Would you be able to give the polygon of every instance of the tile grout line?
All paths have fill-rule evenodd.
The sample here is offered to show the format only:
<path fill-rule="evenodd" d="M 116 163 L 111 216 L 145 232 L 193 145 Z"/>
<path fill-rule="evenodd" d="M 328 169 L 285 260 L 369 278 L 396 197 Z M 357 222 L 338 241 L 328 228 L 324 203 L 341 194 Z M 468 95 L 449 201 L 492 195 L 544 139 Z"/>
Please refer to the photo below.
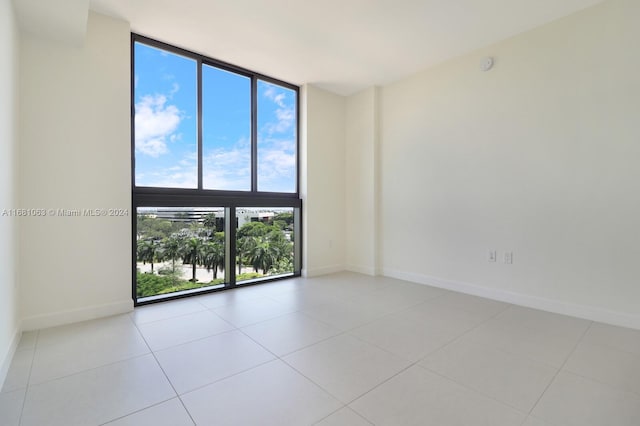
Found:
<path fill-rule="evenodd" d="M 357 400 L 365 396 L 389 381 L 411 368 L 415 366 L 426 371 L 432 371 L 417 365 L 430 355 L 428 355 L 418 360 L 412 362 L 405 368 L 401 369 L 400 371 L 386 379 L 366 392 L 347 403 L 350 408 L 362 417 L 369 421 L 365 416 L 350 407 L 351 404 Z M 482 321 L 478 324 L 460 335 L 431 353 L 434 353 L 442 349 L 468 333 L 483 324 L 487 322 L 509 309 L 509 308 L 514 305 L 508 304 L 508 306 L 503 310 Z M 475 390 L 471 389 L 466 386 L 462 385 L 447 377 L 442 376 L 442 377 L 452 381 L 457 384 L 467 389 L 477 393 L 483 396 L 497 401 L 497 400 Z M 510 407 L 509 405 L 499 402 L 502 404 Z M 371 344 L 378 348 L 378 346 Z"/>
<path fill-rule="evenodd" d="M 316 423 L 320 422 L 325 418 L 333 414 L 348 405 L 338 398 L 322 386 L 304 374 L 289 363 L 283 357 L 288 356 L 301 350 L 315 345 L 328 340 L 335 337 L 346 334 L 346 332 L 342 332 L 338 335 L 332 336 L 310 345 L 295 351 L 286 354 L 281 357 L 274 353 L 252 338 L 251 336 L 247 335 L 243 332 L 247 337 L 274 355 L 278 361 L 282 362 L 285 365 L 313 384 L 324 392 L 339 403 L 341 404 L 341 407 L 315 422 Z M 272 360 L 268 362 L 275 361 Z M 252 368 L 257 368 L 258 366 Z M 265 363 L 260 365 L 267 364 Z"/>
<path fill-rule="evenodd" d="M 341 404 L 342 406 L 317 421 L 316 424 L 344 408 L 352 409 L 348 405 L 365 394 L 360 395 L 348 402 L 344 402 L 328 390 L 319 384 L 285 360 L 284 358 L 306 349 L 325 342 L 331 339 L 346 335 L 367 344 L 370 344 L 350 334 L 350 331 L 356 328 L 360 327 L 360 325 L 342 331 L 333 325 L 316 318 L 301 311 L 295 311 L 311 319 L 332 327 L 340 331 L 340 333 L 320 340 L 316 342 L 279 356 L 268 349 L 251 337 L 252 336 L 247 335 L 250 339 L 274 355 L 279 360 L 330 396 Z M 369 419 L 354 411 L 357 415 L 373 425 Z M 392 314 L 388 313 L 381 316 L 372 321 L 373 322 Z M 382 348 L 378 348 L 397 358 L 399 358 L 397 355 L 393 354 Z M 363 326 L 370 323 L 369 321 L 361 326 Z M 246 335 L 242 329 L 238 329 L 241 331 Z M 402 369 L 398 374 L 406 369 Z"/>
<path fill-rule="evenodd" d="M 551 385 L 577 347 L 593 324 L 591 321 L 588 327 L 584 330 L 571 351 L 567 356 L 561 367 L 552 366 L 546 363 L 534 360 L 526 356 L 522 356 L 497 348 L 493 349 L 510 356 L 521 357 L 525 359 L 556 370 L 554 375 L 531 408 L 528 413 L 523 411 L 519 408 L 513 406 L 509 403 L 500 400 L 484 393 L 445 375 L 429 368 L 418 365 L 417 366 L 446 379 L 450 380 L 467 389 L 518 411 L 525 414 L 525 423 L 528 416 L 530 416 L 544 394 Z M 487 323 L 513 307 L 518 305 L 508 304 L 507 308 L 475 326 L 441 347 L 435 351 L 421 359 L 417 364 L 427 358 L 431 355 L 444 349 L 479 327 Z M 491 346 L 487 346 L 480 343 L 474 343 L 480 346 L 487 348 L 491 348 Z"/>
<path fill-rule="evenodd" d="M 527 415 L 531 416 L 533 412 L 540 402 L 548 390 L 556 380 L 558 376 L 563 370 L 565 366 L 584 338 L 589 331 L 592 327 L 594 323 L 593 321 L 590 321 L 589 325 L 583 332 L 580 337 L 575 344 L 573 348 L 569 353 L 562 364 L 557 370 L 554 376 L 549 382 L 532 407 Z"/>
<path fill-rule="evenodd" d="M 196 387 L 192 389 L 186 391 L 181 394 L 177 394 L 178 398 L 202 389 L 212 385 L 231 378 L 241 374 L 245 373 L 254 369 L 265 365 L 274 361 L 276 361 L 279 359 L 269 359 L 271 360 L 260 362 L 260 363 L 229 375 L 227 376 L 221 377 L 213 381 Z"/>
<path fill-rule="evenodd" d="M 220 318 L 224 321 L 230 324 L 234 327 L 234 329 L 219 333 L 211 336 L 207 336 L 203 338 L 173 346 L 169 348 L 164 348 L 157 351 L 160 351 L 184 345 L 218 335 L 238 331 L 274 356 L 274 359 L 269 360 L 237 372 L 228 376 L 222 377 L 212 382 L 197 387 L 186 392 L 181 395 L 176 391 L 164 370 L 155 356 L 155 352 L 149 348 L 155 359 L 183 405 L 193 421 L 191 416 L 183 402 L 181 396 L 191 393 L 203 388 L 246 372 L 274 361 L 279 360 L 291 368 L 319 388 L 325 392 L 338 402 L 344 404 L 332 394 L 296 369 L 279 356 L 264 346 L 248 335 L 239 327 L 237 327 L 220 316 Z M 261 321 L 243 326 L 247 327 L 271 320 L 272 320 L 294 313 L 300 313 L 312 319 L 327 325 L 331 326 L 300 311 L 293 311 L 272 318 L 268 318 Z M 322 340 L 323 341 L 348 333 L 346 331 L 342 331 L 337 335 L 331 336 Z M 284 355 L 282 356 L 287 356 L 298 351 L 304 349 L 302 348 Z M 212 309 L 213 308 L 206 308 L 211 311 L 219 317 Z M 134 322 L 134 324 L 142 336 L 142 333 Z M 312 346 L 321 342 L 320 341 L 305 347 Z M 143 339 L 148 346 L 149 346 L 143 335 Z M 277 300 L 275 301 L 282 304 Z"/>
<path fill-rule="evenodd" d="M 419 359 L 416 363 L 422 362 L 424 360 L 428 357 L 452 345 L 475 330 L 489 322 L 508 310 L 515 305 L 508 304 L 506 308 L 496 313 L 481 321 L 477 324 L 470 328 L 464 331 L 459 335 L 447 342 L 439 348 L 433 351 L 429 354 Z M 468 312 L 460 309 L 452 308 L 447 308 L 456 311 L 462 311 L 471 314 Z M 505 353 L 507 352 L 501 351 Z"/>
<path fill-rule="evenodd" d="M 625 393 L 640 398 L 640 392 L 632 389 L 626 389 L 622 387 L 602 380 L 598 378 L 590 377 L 584 374 L 568 369 L 564 369 L 565 365 L 563 365 L 564 372 L 569 374 L 574 375 L 586 380 L 597 383 L 616 391 Z M 633 357 L 640 361 L 640 355 L 633 352 L 630 352 L 607 345 L 595 342 L 586 342 L 580 341 L 579 343 L 589 346 L 594 346 L 604 348 L 608 350 L 619 352 Z M 575 352 L 577 345 L 571 353 Z"/>
<path fill-rule="evenodd" d="M 320 419 L 312 425 L 314 425 L 314 426 L 327 419 L 335 414 L 344 409 L 350 410 L 352 412 L 357 416 L 372 426 L 376 426 L 368 420 L 359 413 L 354 410 L 347 405 L 345 405 L 341 407 L 332 412 L 326 416 Z"/>
<path fill-rule="evenodd" d="M 614 391 L 630 395 L 636 399 L 640 399 L 640 393 L 632 390 L 627 390 L 620 387 L 604 381 L 583 375 L 583 374 L 568 370 L 564 370 L 565 373 L 571 375 L 576 376 L 587 381 L 595 383 Z"/>
<path fill-rule="evenodd" d="M 246 336 L 253 341 L 275 356 L 276 358 L 281 359 L 285 357 L 326 341 L 330 339 L 347 333 L 347 331 L 343 331 L 338 329 L 339 333 L 319 340 L 313 343 L 304 346 L 286 353 L 279 355 L 269 349 L 251 336 L 246 333 L 245 331 L 240 328 L 239 330 Z M 308 317 L 319 322 L 322 322 L 314 318 Z M 323 323 L 325 325 L 331 325 Z M 302 312 L 299 313 L 304 315 Z"/>
<path fill-rule="evenodd" d="M 143 334 L 138 328 L 138 331 L 149 348 L 151 353 L 168 381 L 169 382 L 185 410 L 195 425 L 196 423 L 181 397 L 211 385 L 238 375 L 280 359 L 278 356 L 247 335 L 242 330 L 218 315 L 214 311 L 213 313 L 221 319 L 231 325 L 234 329 L 215 334 L 167 348 L 160 349 L 157 351 L 161 351 L 177 347 L 216 336 L 237 331 L 241 333 L 274 356 L 274 358 L 260 363 L 227 376 L 219 378 L 211 382 L 189 390 L 181 394 L 176 390 L 164 369 L 156 356 L 155 351 L 150 348 Z M 265 321 L 276 318 L 265 319 Z M 209 307 L 207 310 L 212 311 Z"/>
<path fill-rule="evenodd" d="M 150 347 L 145 337 L 140 330 L 136 324 L 134 324 L 138 332 L 149 349 L 151 354 L 155 361 L 157 366 L 159 367 L 168 383 L 169 383 L 175 394 L 178 399 L 187 413 L 194 425 L 197 425 L 191 414 L 184 403 L 184 402 L 175 388 L 161 364 L 157 358 L 156 354 Z M 144 409 L 149 408 L 148 406 Z"/>
<path fill-rule="evenodd" d="M 492 349 L 508 356 L 517 358 L 521 358 L 537 365 L 556 370 L 560 370 L 564 365 L 569 356 L 573 353 L 578 344 L 589 329 L 591 325 L 591 321 L 589 324 L 576 340 L 576 343 L 563 362 L 560 366 L 549 363 L 535 358 L 527 354 L 521 354 L 514 351 L 510 351 L 506 349 L 496 347 L 491 344 L 486 344 L 485 342 L 477 340 L 473 340 L 469 343 L 488 349 Z M 437 352 L 454 343 L 459 339 L 472 332 L 481 326 L 486 324 L 491 321 L 492 321 L 506 311 L 505 310 L 468 330 L 453 340 L 448 342 L 444 345 L 421 359 L 423 359 Z M 518 305 L 510 305 L 508 309 L 514 307 L 518 307 Z"/>
<path fill-rule="evenodd" d="M 222 331 L 209 335 L 201 337 L 196 338 L 192 340 L 161 348 L 155 349 L 155 350 L 151 348 L 143 334 L 138 325 L 143 326 L 152 323 L 137 324 L 132 320 L 133 324 L 144 341 L 148 348 L 150 352 L 158 352 L 171 349 L 202 340 L 234 331 L 239 330 L 239 328 L 227 320 L 221 317 L 210 309 L 207 308 L 203 311 L 193 312 L 195 313 L 207 311 L 215 315 L 219 319 L 229 325 L 231 329 Z M 178 317 L 165 318 L 167 320 L 171 320 L 182 317 L 182 315 Z"/>
<path fill-rule="evenodd" d="M 332 398 L 336 400 L 336 401 L 343 406 L 341 408 L 345 407 L 350 403 L 346 403 L 340 399 L 328 390 L 313 380 L 312 379 L 282 358 L 278 359 L 286 365 L 286 366 L 290 368 L 310 382 L 316 386 Z"/>
<path fill-rule="evenodd" d="M 179 318 L 195 314 L 206 311 L 210 311 L 212 310 L 199 303 L 198 304 L 204 307 L 203 309 L 199 309 L 195 311 L 183 313 L 173 316 L 158 319 L 150 321 L 146 321 L 141 323 L 136 322 L 136 321 L 133 317 L 133 311 L 128 314 L 132 322 L 137 325 L 143 325 L 152 324 L 163 321 Z M 174 301 L 172 301 L 162 302 L 165 303 L 170 303 Z M 159 304 L 151 305 L 152 306 L 157 307 Z M 145 308 L 143 306 L 136 308 Z"/>
<path fill-rule="evenodd" d="M 437 371 L 431 369 L 418 364 L 417 363 L 416 367 L 420 368 L 430 373 L 452 382 L 468 391 L 472 392 L 482 397 L 493 401 L 499 404 L 516 411 L 524 415 L 525 417 L 525 422 L 529 414 L 525 411 L 493 396 L 488 395 L 481 391 L 473 388 L 453 378 L 447 376 Z"/>
<path fill-rule="evenodd" d="M 149 406 L 141 408 L 123 415 L 119 417 L 108 420 L 107 422 L 101 423 L 97 426 L 107 426 L 111 423 L 125 418 L 143 411 L 150 408 L 156 407 L 167 402 L 177 398 L 178 397 L 173 397 L 162 401 L 160 401 Z"/>
<path fill-rule="evenodd" d="M 33 355 L 31 360 L 27 382 L 24 392 L 24 396 L 21 407 L 18 425 L 20 426 L 22 423 L 24 413 L 24 409 L 26 404 L 28 391 L 29 391 L 33 366 L 35 359 L 36 352 L 38 348 L 38 342 L 40 334 L 40 329 L 38 329 L 36 335 L 33 351 Z"/>
<path fill-rule="evenodd" d="M 420 362 L 429 356 L 443 349 L 453 343 L 458 339 L 469 333 L 484 324 L 490 321 L 504 312 L 508 309 L 511 305 L 504 310 L 490 317 L 469 329 L 462 332 L 462 334 L 444 342 L 441 346 L 433 350 L 416 360 L 408 359 L 407 360 L 415 364 Z M 371 324 L 376 321 L 381 320 L 392 315 L 407 311 L 419 305 L 415 305 L 399 311 L 385 315 L 371 322 L 366 323 L 361 326 L 357 326 L 347 330 L 344 332 L 351 336 L 386 352 L 396 357 L 405 359 L 403 356 L 396 354 L 377 344 L 366 340 L 352 333 L 360 328 Z M 454 308 L 450 308 L 450 309 L 467 313 L 469 312 Z"/>
<path fill-rule="evenodd" d="M 341 406 L 324 417 L 318 420 L 313 424 L 316 424 L 344 408 L 348 408 L 348 403 L 344 402 L 332 393 L 293 366 L 284 359 L 285 357 L 307 348 L 339 336 L 346 335 L 348 331 L 342 331 L 338 334 L 324 339 L 299 349 L 280 356 L 274 353 L 250 336 L 240 330 L 244 334 L 253 341 L 275 356 L 275 359 L 251 368 L 243 371 L 242 373 L 258 367 L 267 363 L 277 360 L 281 362 L 304 378 L 338 402 Z M 362 416 L 358 413 L 361 418 Z"/>
<path fill-rule="evenodd" d="M 63 379 L 81 374 L 90 371 L 102 368 L 124 362 L 143 357 L 148 355 L 152 352 L 148 345 L 139 331 L 136 326 L 136 330 L 142 339 L 149 350 L 149 352 L 144 353 L 135 355 L 131 355 L 121 359 L 114 361 L 109 362 L 92 367 L 77 371 L 72 372 L 68 374 L 62 376 L 50 378 L 38 383 L 34 384 L 29 383 L 30 387 L 43 385 L 54 381 Z M 45 348 L 55 346 L 53 345 L 46 345 Z M 34 359 L 32 362 L 32 367 L 35 360 L 35 351 L 34 353 Z M 31 377 L 31 369 L 29 374 Z M 29 381 L 30 383 L 31 378 L 30 376 Z M 128 315 L 126 314 L 119 314 L 122 315 Z M 95 319 L 90 321 L 96 321 Z"/>
<path fill-rule="evenodd" d="M 364 396 L 408 369 L 421 362 L 424 357 L 414 362 L 410 360 L 410 364 L 372 388 L 360 395 L 345 403 L 319 384 L 287 362 L 283 357 L 287 356 L 316 345 L 326 341 L 330 339 L 344 335 L 354 338 L 366 344 L 370 344 L 388 354 L 400 359 L 403 359 L 397 355 L 392 353 L 385 349 L 365 341 L 351 334 L 351 331 L 379 320 L 394 314 L 408 310 L 423 303 L 435 300 L 446 295 L 446 293 L 428 298 L 416 304 L 385 313 L 372 320 L 348 329 L 344 330 L 340 333 L 299 349 L 277 358 L 328 394 L 330 395 L 344 406 L 325 417 L 328 417 L 341 409 L 346 407 L 350 409 L 349 405 L 358 399 Z M 514 305 L 508 304 L 505 308 L 484 320 L 452 340 L 452 342 L 499 315 Z M 313 319 L 324 323 L 324 321 L 317 319 L 313 316 L 301 311 L 299 312 Z M 355 413 L 370 423 L 372 422 L 360 413 L 354 410 Z M 250 335 L 248 337 L 255 341 Z M 260 342 L 255 342 L 261 346 Z M 449 341 L 445 346 L 451 343 Z M 487 396 L 481 393 L 479 395 Z M 464 312 L 468 312 L 464 310 L 460 310 Z M 468 389 L 465 385 L 464 389 Z"/>
<path fill-rule="evenodd" d="M 147 352 L 149 353 L 140 354 L 132 356 L 122 359 L 82 370 L 67 374 L 66 375 L 49 379 L 36 384 L 29 385 L 29 387 L 39 386 L 50 383 L 55 381 L 64 379 L 75 376 L 91 371 L 106 367 L 140 358 L 147 356 L 151 354 L 151 352 Z"/>

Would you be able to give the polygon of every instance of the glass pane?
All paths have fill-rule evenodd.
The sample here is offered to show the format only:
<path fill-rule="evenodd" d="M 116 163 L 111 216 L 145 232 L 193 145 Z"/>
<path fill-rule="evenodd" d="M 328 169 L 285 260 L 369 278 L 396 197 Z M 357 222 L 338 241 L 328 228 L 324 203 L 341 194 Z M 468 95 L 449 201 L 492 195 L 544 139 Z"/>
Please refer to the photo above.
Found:
<path fill-rule="evenodd" d="M 135 186 L 183 188 L 197 188 L 197 86 L 196 61 L 159 49 L 135 42 L 134 87 L 135 117 Z"/>
<path fill-rule="evenodd" d="M 236 210 L 237 242 L 236 250 L 237 254 L 236 263 L 237 269 L 236 282 L 240 283 L 257 279 L 281 275 L 294 274 L 294 253 L 293 246 L 294 238 L 293 208 L 239 208 Z"/>
<path fill-rule="evenodd" d="M 284 87 L 258 80 L 257 94 L 258 113 L 257 117 L 258 139 L 258 191 L 296 193 L 297 179 L 296 149 L 297 141 L 297 100 L 295 91 Z"/>
<path fill-rule="evenodd" d="M 203 189 L 232 190 L 240 190 L 247 191 L 251 190 L 251 82 L 249 78 L 213 67 L 203 65 L 203 117 L 202 121 L 203 131 Z"/>
<path fill-rule="evenodd" d="M 195 208 L 139 207 L 137 211 L 137 269 L 136 292 L 138 299 L 147 297 L 210 287 L 215 288 L 224 286 L 224 259 L 225 255 L 224 208 Z"/>

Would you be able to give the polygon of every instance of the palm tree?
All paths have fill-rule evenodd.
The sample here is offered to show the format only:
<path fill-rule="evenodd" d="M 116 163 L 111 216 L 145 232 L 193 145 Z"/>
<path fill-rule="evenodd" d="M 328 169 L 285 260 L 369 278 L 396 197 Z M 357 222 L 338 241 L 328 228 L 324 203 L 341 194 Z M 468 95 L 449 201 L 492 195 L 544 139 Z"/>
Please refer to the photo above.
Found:
<path fill-rule="evenodd" d="M 162 239 L 161 250 L 161 255 L 162 259 L 168 259 L 172 261 L 172 273 L 175 273 L 175 261 L 180 258 L 181 250 L 181 239 L 174 234 L 168 238 Z"/>
<path fill-rule="evenodd" d="M 260 239 L 251 249 L 248 254 L 249 261 L 253 267 L 254 271 L 257 273 L 262 264 L 265 262 L 265 258 L 267 255 L 268 247 L 268 243 L 265 239 Z"/>
<path fill-rule="evenodd" d="M 185 264 L 192 264 L 192 278 L 191 280 L 194 284 L 196 281 L 196 267 L 200 262 L 202 255 L 203 240 L 197 236 L 193 236 L 183 241 L 185 242 L 182 248 L 182 257 Z"/>
<path fill-rule="evenodd" d="M 157 257 L 157 247 L 154 240 L 137 240 L 137 254 L 138 260 L 143 262 L 143 264 L 150 263 L 151 267 L 151 273 L 154 274 L 154 262 Z"/>
<path fill-rule="evenodd" d="M 242 256 L 248 257 L 258 242 L 257 237 L 249 236 L 244 236 L 239 238 L 238 237 L 236 248 L 237 253 L 238 269 L 238 274 L 242 274 Z"/>
<path fill-rule="evenodd" d="M 224 261 L 225 255 L 224 250 L 224 246 L 218 242 L 214 241 L 208 241 L 204 243 L 202 250 L 202 257 L 201 261 L 203 266 L 206 267 L 209 273 L 213 269 L 213 280 L 217 280 L 217 275 L 218 269 L 224 270 Z"/>
<path fill-rule="evenodd" d="M 266 236 L 270 244 L 270 249 L 272 254 L 274 258 L 273 262 L 270 266 L 277 265 L 282 261 L 287 261 L 292 260 L 293 256 L 293 244 L 287 240 L 282 230 L 273 230 Z"/>
<path fill-rule="evenodd" d="M 278 261 L 278 249 L 277 245 L 272 243 L 268 238 L 260 238 L 256 245 L 252 247 L 251 251 L 249 253 L 249 259 L 255 271 L 258 272 L 258 269 L 262 269 L 265 276 L 271 267 Z"/>

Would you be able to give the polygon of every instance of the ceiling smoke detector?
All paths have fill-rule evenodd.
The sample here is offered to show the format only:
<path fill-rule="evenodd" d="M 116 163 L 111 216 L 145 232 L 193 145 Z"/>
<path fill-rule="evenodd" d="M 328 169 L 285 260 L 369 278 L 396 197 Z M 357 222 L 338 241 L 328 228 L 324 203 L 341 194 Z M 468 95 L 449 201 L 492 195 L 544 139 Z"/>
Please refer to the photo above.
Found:
<path fill-rule="evenodd" d="M 482 59 L 480 65 L 480 69 L 485 72 L 490 70 L 493 67 L 494 63 L 494 59 L 491 57 L 486 57 Z"/>

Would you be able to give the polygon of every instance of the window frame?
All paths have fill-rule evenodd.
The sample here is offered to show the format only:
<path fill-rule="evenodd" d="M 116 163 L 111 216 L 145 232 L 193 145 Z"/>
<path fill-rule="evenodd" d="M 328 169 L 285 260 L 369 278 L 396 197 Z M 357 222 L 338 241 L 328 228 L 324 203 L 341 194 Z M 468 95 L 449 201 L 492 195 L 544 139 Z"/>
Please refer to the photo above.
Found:
<path fill-rule="evenodd" d="M 302 201 L 299 194 L 300 190 L 300 87 L 290 83 L 225 62 L 218 60 L 135 33 L 131 33 L 130 48 L 130 68 L 131 99 L 130 106 L 131 128 L 131 156 L 132 252 L 132 296 L 135 306 L 237 287 L 235 279 L 235 267 L 225 268 L 225 287 L 221 289 L 207 289 L 197 292 L 191 291 L 178 294 L 170 294 L 165 297 L 147 301 L 139 301 L 136 294 L 137 228 L 137 207 L 172 207 L 225 207 L 225 240 L 226 264 L 234 263 L 236 256 L 234 220 L 228 219 L 235 216 L 235 208 L 250 207 L 290 207 L 294 209 L 294 269 L 293 276 L 300 276 L 302 268 Z M 198 184 L 197 188 L 183 188 L 136 186 L 135 118 L 135 43 L 140 43 L 195 60 L 197 69 L 197 174 Z M 249 78 L 251 83 L 251 191 L 246 191 L 211 189 L 203 189 L 203 136 L 202 115 L 203 107 L 202 80 L 203 74 L 202 69 L 204 65 L 214 67 Z M 294 91 L 296 96 L 295 112 L 296 124 L 295 134 L 296 142 L 295 192 L 276 192 L 258 191 L 258 97 L 257 88 L 259 80 Z M 292 277 L 288 275 L 283 277 L 276 276 L 243 285 L 250 285 Z"/>
<path fill-rule="evenodd" d="M 201 192 L 210 196 L 214 195 L 240 197 L 248 194 L 255 196 L 299 198 L 300 182 L 300 90 L 299 86 L 280 80 L 193 52 L 153 39 L 131 32 L 131 142 L 132 168 L 131 185 L 133 190 L 140 193 L 170 193 Z M 134 82 L 135 64 L 135 42 L 137 42 L 195 60 L 197 65 L 197 143 L 198 165 L 198 188 L 175 188 L 140 186 L 136 186 L 135 181 L 135 86 Z M 203 189 L 203 175 L 202 150 L 203 146 L 202 135 L 202 68 L 203 64 L 214 67 L 249 78 L 251 82 L 251 191 L 241 191 L 210 189 Z M 276 192 L 258 191 L 257 174 L 258 170 L 257 117 L 258 113 L 257 90 L 258 79 L 260 80 L 289 89 L 296 93 L 296 167 L 295 192 Z"/>

